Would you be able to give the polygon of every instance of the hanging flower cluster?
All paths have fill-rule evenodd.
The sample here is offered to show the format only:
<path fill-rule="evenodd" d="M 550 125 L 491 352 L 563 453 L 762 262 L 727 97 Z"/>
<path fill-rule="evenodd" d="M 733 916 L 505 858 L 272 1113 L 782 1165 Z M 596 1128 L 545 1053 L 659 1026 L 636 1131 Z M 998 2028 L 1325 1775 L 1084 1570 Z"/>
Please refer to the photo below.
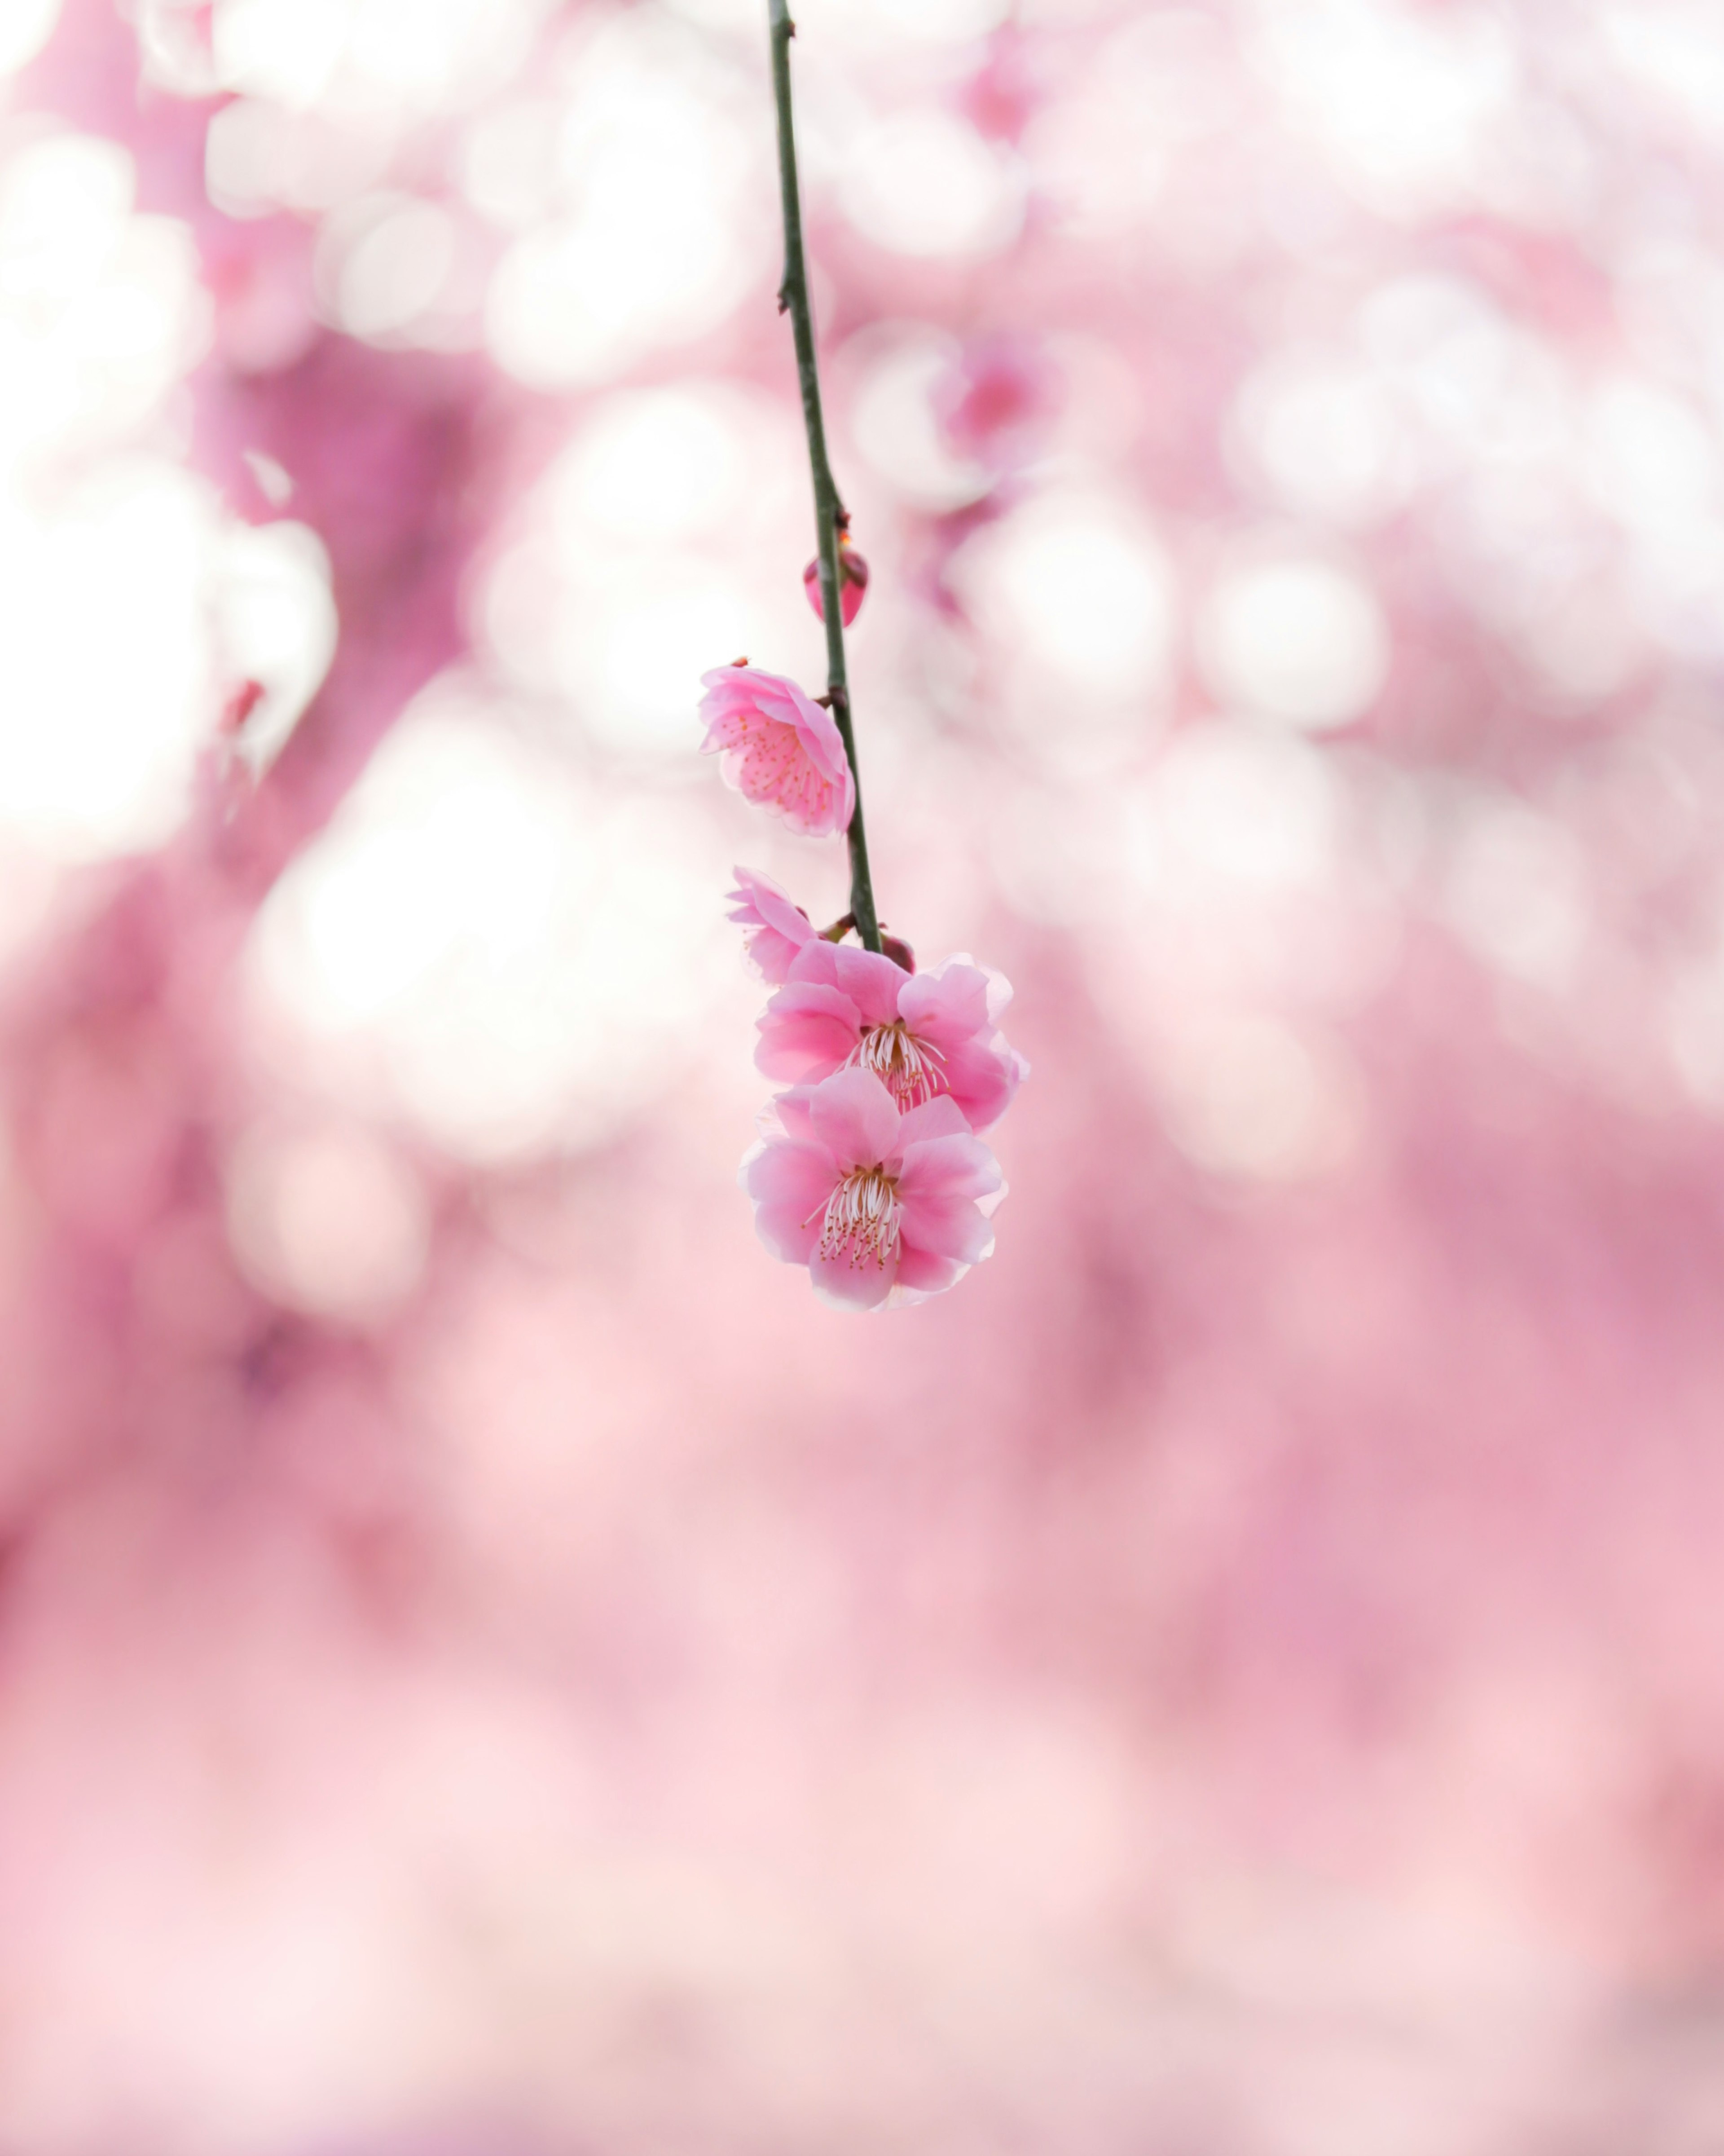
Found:
<path fill-rule="evenodd" d="M 989 1216 L 1005 1190 L 996 1161 L 979 1136 L 1003 1114 L 1028 1067 L 998 1028 L 1011 992 L 1003 978 L 959 955 L 920 973 L 907 945 L 882 935 L 879 951 L 851 943 L 852 916 L 820 932 L 782 889 L 760 872 L 739 867 L 729 916 L 743 929 L 747 960 L 773 989 L 759 1022 L 758 1067 L 785 1086 L 762 1117 L 763 1134 L 741 1170 L 763 1242 L 782 1260 L 804 1266 L 826 1300 L 863 1308 L 921 1300 L 950 1286 L 993 1247 Z M 854 778 L 831 715 L 792 682 L 740 662 L 705 675 L 706 749 L 721 754 L 723 774 L 736 789 L 808 835 L 837 835 L 854 813 Z"/>
<path fill-rule="evenodd" d="M 949 1287 L 993 1249 L 990 1215 L 1005 1191 L 997 1162 L 980 1136 L 1003 1114 L 1028 1067 L 998 1029 L 1010 988 L 962 953 L 919 973 L 909 946 L 883 933 L 876 918 L 855 765 L 843 639 L 869 590 L 869 565 L 854 547 L 827 459 L 801 230 L 788 59 L 792 26 L 783 0 L 770 0 L 787 253 L 780 308 L 792 316 L 813 485 L 819 551 L 803 572 L 803 588 L 826 629 L 830 687 L 818 701 L 792 681 L 739 660 L 704 675 L 700 716 L 726 783 L 806 837 L 845 835 L 851 867 L 851 911 L 822 932 L 776 883 L 740 867 L 730 901 L 752 966 L 774 989 L 759 1023 L 758 1067 L 784 1086 L 762 1117 L 762 1135 L 741 1167 L 762 1241 L 782 1261 L 807 1267 L 817 1291 L 828 1300 L 860 1309 L 921 1300 Z"/>

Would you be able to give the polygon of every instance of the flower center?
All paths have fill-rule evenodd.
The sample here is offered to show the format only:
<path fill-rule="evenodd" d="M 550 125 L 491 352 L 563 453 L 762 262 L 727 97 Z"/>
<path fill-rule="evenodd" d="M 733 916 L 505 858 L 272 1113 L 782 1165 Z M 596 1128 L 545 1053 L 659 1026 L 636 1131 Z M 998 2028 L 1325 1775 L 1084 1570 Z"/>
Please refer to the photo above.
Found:
<path fill-rule="evenodd" d="M 846 1061 L 845 1067 L 858 1066 L 882 1080 L 900 1110 L 922 1105 L 946 1089 L 943 1055 L 929 1043 L 916 1038 L 900 1020 L 866 1031 Z"/>
<path fill-rule="evenodd" d="M 851 1168 L 828 1200 L 818 1254 L 829 1262 L 845 1258 L 854 1270 L 870 1264 L 880 1270 L 898 1254 L 900 1210 L 893 1179 L 880 1167 Z"/>

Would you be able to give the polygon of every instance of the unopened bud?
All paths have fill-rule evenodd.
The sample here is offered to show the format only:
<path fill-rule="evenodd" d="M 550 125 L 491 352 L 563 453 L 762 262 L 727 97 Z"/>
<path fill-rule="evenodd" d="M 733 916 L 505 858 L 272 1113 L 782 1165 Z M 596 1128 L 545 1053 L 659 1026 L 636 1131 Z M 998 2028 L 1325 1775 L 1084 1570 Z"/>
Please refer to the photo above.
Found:
<path fill-rule="evenodd" d="M 265 695 L 264 685 L 254 679 L 247 679 L 235 687 L 226 699 L 218 722 L 218 732 L 224 736 L 237 735 Z"/>
<path fill-rule="evenodd" d="M 882 931 L 880 942 L 882 953 L 906 973 L 914 974 L 916 969 L 913 950 L 906 942 Z"/>
<path fill-rule="evenodd" d="M 838 559 L 841 595 L 840 613 L 844 626 L 849 627 L 858 614 L 868 585 L 870 572 L 866 559 L 854 548 L 847 533 L 839 533 Z M 820 564 L 818 557 L 808 563 L 803 572 L 804 588 L 816 615 L 824 620 L 824 608 L 820 581 Z"/>

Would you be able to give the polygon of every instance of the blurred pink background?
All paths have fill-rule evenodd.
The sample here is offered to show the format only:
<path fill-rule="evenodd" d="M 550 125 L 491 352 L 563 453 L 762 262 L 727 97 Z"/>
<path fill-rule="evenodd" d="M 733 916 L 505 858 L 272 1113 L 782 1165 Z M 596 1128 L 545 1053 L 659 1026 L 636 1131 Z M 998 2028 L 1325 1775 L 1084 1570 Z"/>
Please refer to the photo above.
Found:
<path fill-rule="evenodd" d="M 865 1320 L 825 1308 L 757 1245 L 734 1172 L 767 1089 L 750 1061 L 760 1000 L 722 912 L 734 860 L 771 872 L 821 920 L 843 906 L 843 849 L 777 836 L 695 756 L 698 675 L 739 653 L 813 684 L 821 644 L 800 585 L 813 532 L 779 274 L 764 5 L 732 0 L 0 0 L 0 2143 L 11 2156 L 1716 2156 L 1724 2140 L 1724 16 L 1711 0 L 803 1 L 794 57 L 834 458 L 874 578 L 851 652 L 880 907 L 926 961 L 964 948 L 1008 973 L 1032 1077 L 995 1140 L 1011 1183 L 995 1258 L 936 1303 Z"/>

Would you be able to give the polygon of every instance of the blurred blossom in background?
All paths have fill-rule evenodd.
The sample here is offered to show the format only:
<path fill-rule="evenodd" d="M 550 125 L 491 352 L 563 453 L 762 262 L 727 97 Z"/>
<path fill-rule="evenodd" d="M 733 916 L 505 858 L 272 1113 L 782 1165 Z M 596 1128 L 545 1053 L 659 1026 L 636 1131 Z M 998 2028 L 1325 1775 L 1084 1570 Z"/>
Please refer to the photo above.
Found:
<path fill-rule="evenodd" d="M 844 906 L 842 850 L 768 830 L 696 756 L 699 675 L 737 654 L 813 683 L 822 636 L 799 587 L 813 521 L 785 325 L 763 4 L 732 0 L 0 0 L 0 2143 L 18 2156 L 1714 2156 L 1724 2120 L 1724 17 L 1710 0 L 803 0 L 794 60 L 834 453 L 873 578 L 851 656 L 881 910 L 926 960 L 972 949 L 1004 968 L 1033 1077 L 1004 1130 L 999 1254 L 951 1298 L 870 1322 L 822 1307 L 757 1245 L 734 1173 L 765 1091 L 726 887 L 744 860 L 827 920 Z"/>

